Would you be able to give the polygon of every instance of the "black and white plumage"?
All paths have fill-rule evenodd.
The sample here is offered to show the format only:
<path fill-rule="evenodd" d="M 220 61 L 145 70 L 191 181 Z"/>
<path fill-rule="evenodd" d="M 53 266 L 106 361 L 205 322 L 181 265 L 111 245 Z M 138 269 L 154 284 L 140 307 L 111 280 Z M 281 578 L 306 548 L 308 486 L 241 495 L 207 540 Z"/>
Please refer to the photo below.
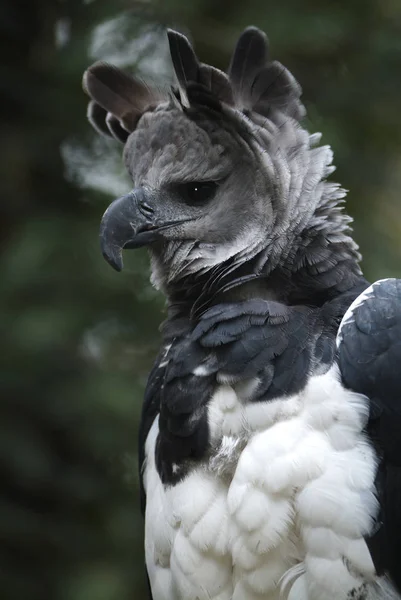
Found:
<path fill-rule="evenodd" d="M 325 180 L 333 172 L 331 151 L 299 125 L 304 113 L 298 83 L 281 64 L 270 60 L 265 34 L 250 27 L 240 37 L 227 74 L 199 62 L 187 39 L 176 31 L 167 32 L 179 88 L 157 91 L 103 63 L 92 66 L 84 76 L 84 86 L 91 99 L 88 117 L 96 129 L 125 143 L 124 158 L 134 184 L 133 192 L 111 204 L 101 223 L 101 246 L 106 260 L 119 271 L 122 267 L 122 248 L 150 247 L 153 283 L 167 295 L 168 317 L 162 328 L 163 345 L 147 382 L 139 442 L 146 564 L 153 600 L 387 600 L 400 598 L 401 580 L 396 565 L 401 544 L 401 378 L 396 371 L 401 354 L 401 281 L 385 280 L 369 286 L 359 267 L 360 256 L 341 204 L 345 194 L 338 185 Z"/>

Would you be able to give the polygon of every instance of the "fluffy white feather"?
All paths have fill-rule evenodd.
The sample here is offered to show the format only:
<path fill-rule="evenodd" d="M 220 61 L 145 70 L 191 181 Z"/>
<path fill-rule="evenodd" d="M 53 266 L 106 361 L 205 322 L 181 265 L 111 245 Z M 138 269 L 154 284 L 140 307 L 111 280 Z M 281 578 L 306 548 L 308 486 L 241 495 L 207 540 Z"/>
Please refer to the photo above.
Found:
<path fill-rule="evenodd" d="M 378 579 L 363 536 L 370 531 L 377 509 L 373 491 L 376 466 L 376 458 L 363 433 L 367 412 L 366 398 L 343 389 L 340 383 L 337 368 L 333 367 L 329 372 L 311 379 L 304 391 L 296 396 L 258 404 L 246 403 L 246 389 L 252 389 L 258 382 L 248 382 L 246 388 L 220 385 L 207 408 L 214 454 L 176 486 L 163 488 L 155 468 L 154 455 L 158 426 L 156 418 L 147 440 L 144 480 L 147 494 L 146 521 L 146 558 L 154 600 L 313 600 L 348 600 L 350 592 L 370 600 L 398 598 L 387 581 Z"/>

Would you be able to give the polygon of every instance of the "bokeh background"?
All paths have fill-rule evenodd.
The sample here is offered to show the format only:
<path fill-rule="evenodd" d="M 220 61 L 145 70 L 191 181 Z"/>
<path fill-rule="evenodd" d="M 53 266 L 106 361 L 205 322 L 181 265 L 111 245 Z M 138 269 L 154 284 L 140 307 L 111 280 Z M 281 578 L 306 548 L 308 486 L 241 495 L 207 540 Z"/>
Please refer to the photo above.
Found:
<path fill-rule="evenodd" d="M 163 299 L 149 286 L 147 252 L 138 251 L 126 257 L 127 270 L 118 275 L 104 263 L 98 247 L 98 227 L 101 214 L 111 199 L 130 187 L 122 170 L 118 143 L 98 140 L 86 121 L 86 99 L 81 89 L 81 74 L 92 61 L 102 58 L 163 83 L 171 74 L 164 31 L 166 24 L 190 33 L 202 60 L 224 69 L 240 30 L 251 23 L 269 32 L 273 56 L 289 67 L 303 86 L 309 130 L 323 132 L 323 141 L 332 145 L 338 169 L 334 176 L 349 190 L 348 211 L 355 219 L 355 235 L 364 255 L 363 267 L 369 279 L 401 275 L 401 4 L 399 0 L 169 0 L 160 1 L 78 0 L 3 0 L 0 6 L 1 87 L 1 149 L 0 172 L 1 205 L 0 312 L 1 347 L 0 458 L 0 596 L 2 600 L 131 600 L 145 598 L 141 520 L 137 496 L 136 433 L 146 376 L 158 346 L 158 324 L 163 318 Z"/>

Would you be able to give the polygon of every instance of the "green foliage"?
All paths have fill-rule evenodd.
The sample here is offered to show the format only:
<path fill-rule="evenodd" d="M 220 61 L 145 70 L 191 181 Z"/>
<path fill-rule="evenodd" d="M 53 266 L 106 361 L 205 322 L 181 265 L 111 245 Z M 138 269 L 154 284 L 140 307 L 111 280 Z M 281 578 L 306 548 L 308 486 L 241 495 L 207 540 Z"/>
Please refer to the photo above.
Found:
<path fill-rule="evenodd" d="M 1 351 L 0 458 L 2 481 L 0 500 L 0 530 L 1 544 L 0 595 L 3 600 L 123 600 L 146 597 L 143 564 L 142 520 L 139 513 L 136 455 L 136 434 L 146 376 L 158 346 L 158 324 L 163 318 L 163 299 L 150 287 L 146 252 L 136 252 L 126 258 L 127 268 L 121 275 L 112 271 L 103 260 L 98 247 L 98 223 L 113 190 L 126 185 L 115 144 L 98 145 L 85 119 L 86 100 L 79 84 L 85 67 L 102 54 L 119 54 L 120 60 L 144 73 L 154 65 L 153 57 L 165 55 L 161 25 L 177 25 L 190 32 L 202 59 L 225 69 L 236 37 L 244 26 L 252 23 L 268 31 L 274 56 L 289 67 L 303 85 L 310 131 L 323 131 L 323 141 L 333 146 L 338 179 L 349 191 L 348 211 L 355 217 L 355 232 L 364 256 L 363 266 L 369 279 L 401 275 L 401 226 L 399 196 L 401 177 L 401 77 L 400 4 L 394 0 L 358 0 L 347 2 L 307 0 L 249 0 L 240 4 L 227 0 L 179 0 L 128 2 L 105 0 L 26 3 L 21 0 L 5 0 L 0 11 L 2 55 L 7 61 L 3 68 L 2 159 L 0 164 L 2 188 L 0 310 Z M 94 27 L 119 16 L 125 32 L 121 38 L 115 33 L 93 44 Z M 154 34 L 142 49 L 129 43 L 149 28 Z M 162 63 L 158 68 L 160 77 L 167 75 Z"/>

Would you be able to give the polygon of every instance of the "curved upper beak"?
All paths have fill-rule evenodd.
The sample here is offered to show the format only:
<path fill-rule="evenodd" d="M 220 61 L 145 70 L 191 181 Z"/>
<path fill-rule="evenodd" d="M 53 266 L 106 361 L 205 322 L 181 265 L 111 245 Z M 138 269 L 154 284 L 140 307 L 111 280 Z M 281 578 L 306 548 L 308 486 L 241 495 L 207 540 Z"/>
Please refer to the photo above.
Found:
<path fill-rule="evenodd" d="M 122 248 L 137 248 L 151 243 L 157 239 L 159 226 L 155 223 L 154 212 L 146 192 L 142 187 L 134 190 L 127 195 L 117 199 L 108 207 L 103 216 L 100 226 L 100 241 L 102 253 L 106 261 L 117 271 L 121 271 L 123 267 Z"/>

